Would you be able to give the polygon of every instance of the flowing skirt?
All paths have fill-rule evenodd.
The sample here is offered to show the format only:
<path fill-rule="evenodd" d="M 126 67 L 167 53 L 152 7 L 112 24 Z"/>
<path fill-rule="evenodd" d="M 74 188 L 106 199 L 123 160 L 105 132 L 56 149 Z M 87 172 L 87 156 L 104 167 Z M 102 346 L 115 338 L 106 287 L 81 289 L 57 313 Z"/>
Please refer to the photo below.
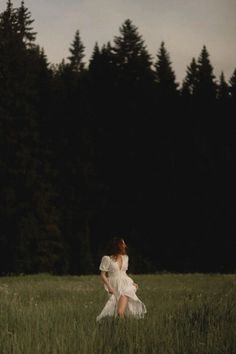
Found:
<path fill-rule="evenodd" d="M 110 276 L 109 278 L 111 285 L 115 291 L 115 294 L 108 294 L 109 298 L 100 314 L 96 318 L 97 321 L 104 317 L 108 316 L 113 317 L 117 317 L 117 307 L 120 296 L 124 295 L 128 297 L 128 303 L 125 312 L 125 316 L 130 317 L 139 318 L 143 318 L 147 311 L 146 307 L 142 301 L 137 297 L 136 293 L 137 289 L 133 284 L 133 280 L 126 274 L 117 274 L 119 275 Z M 104 285 L 106 291 L 108 292 L 106 285 Z"/>

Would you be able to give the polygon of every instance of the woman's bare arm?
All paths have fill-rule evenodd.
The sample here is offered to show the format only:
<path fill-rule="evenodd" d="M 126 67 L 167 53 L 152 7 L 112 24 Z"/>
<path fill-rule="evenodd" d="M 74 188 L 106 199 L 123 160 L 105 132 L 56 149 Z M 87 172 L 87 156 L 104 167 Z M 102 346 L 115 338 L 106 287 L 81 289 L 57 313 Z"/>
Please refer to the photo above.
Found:
<path fill-rule="evenodd" d="M 110 284 L 109 279 L 106 275 L 106 272 L 105 271 L 101 271 L 100 275 L 104 284 L 106 284 L 109 291 L 109 293 L 110 293 L 114 294 L 114 290 Z"/>

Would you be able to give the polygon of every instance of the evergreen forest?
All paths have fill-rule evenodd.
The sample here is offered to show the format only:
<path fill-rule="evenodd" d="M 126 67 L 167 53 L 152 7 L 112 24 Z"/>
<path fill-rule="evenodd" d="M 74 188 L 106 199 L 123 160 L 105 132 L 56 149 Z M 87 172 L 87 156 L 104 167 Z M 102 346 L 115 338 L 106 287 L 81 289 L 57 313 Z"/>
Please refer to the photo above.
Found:
<path fill-rule="evenodd" d="M 223 72 L 216 78 L 207 47 L 204 42 L 197 58 L 193 58 L 186 68 L 186 76 L 182 82 L 177 82 L 171 57 L 165 42 L 160 43 L 155 56 L 151 56 L 142 36 L 132 20 L 126 19 L 120 27 L 116 36 L 100 47 L 96 41 L 89 62 L 85 61 L 85 45 L 78 29 L 68 45 L 68 56 L 58 64 L 50 63 L 44 50 L 38 43 L 31 13 L 23 0 L 17 8 L 8 0 L 4 11 L 0 13 L 0 175 L 1 187 L 0 210 L 0 275 L 48 272 L 54 274 L 97 274 L 101 257 L 106 251 L 107 243 L 112 236 L 123 237 L 129 246 L 130 271 L 136 273 L 167 272 L 235 272 L 236 265 L 236 68 L 227 82 Z"/>

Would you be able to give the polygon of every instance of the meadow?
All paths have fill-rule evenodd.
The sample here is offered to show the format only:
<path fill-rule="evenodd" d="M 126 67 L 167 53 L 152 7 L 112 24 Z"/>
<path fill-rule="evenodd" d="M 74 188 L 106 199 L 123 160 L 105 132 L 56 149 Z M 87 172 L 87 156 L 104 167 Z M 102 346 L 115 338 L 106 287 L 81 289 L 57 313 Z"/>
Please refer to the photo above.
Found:
<path fill-rule="evenodd" d="M 210 274 L 171 274 L 136 275 L 128 274 L 140 285 L 137 294 L 146 305 L 148 313 L 144 319 L 135 320 L 130 318 L 124 319 L 104 319 L 98 324 L 95 319 L 105 304 L 107 297 L 99 276 L 55 276 L 47 274 L 13 276 L 0 278 L 0 354 L 133 354 L 236 354 L 236 275 Z"/>

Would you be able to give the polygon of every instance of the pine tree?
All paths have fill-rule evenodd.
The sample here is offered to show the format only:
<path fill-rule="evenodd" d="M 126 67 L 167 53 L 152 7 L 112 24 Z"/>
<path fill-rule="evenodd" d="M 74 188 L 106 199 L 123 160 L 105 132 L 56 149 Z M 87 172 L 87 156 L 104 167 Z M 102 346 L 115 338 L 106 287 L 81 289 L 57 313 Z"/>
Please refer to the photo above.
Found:
<path fill-rule="evenodd" d="M 199 99 L 206 101 L 208 101 L 216 98 L 216 87 L 215 76 L 213 72 L 213 67 L 209 59 L 209 54 L 205 45 L 204 45 L 202 50 L 199 56 L 197 64 L 198 64 L 197 79 L 196 94 Z"/>
<path fill-rule="evenodd" d="M 33 31 L 33 27 L 31 27 L 34 21 L 31 17 L 31 12 L 25 6 L 24 1 L 21 1 L 21 4 L 16 13 L 17 16 L 18 32 L 22 41 L 24 42 L 26 46 L 31 46 L 34 41 L 35 41 L 37 33 Z"/>
<path fill-rule="evenodd" d="M 92 72 L 96 72 L 96 68 L 99 67 L 100 57 L 101 59 L 101 53 L 97 42 L 96 42 L 93 50 L 92 55 L 89 62 L 89 71 Z"/>
<path fill-rule="evenodd" d="M 176 77 L 171 65 L 170 56 L 165 47 L 165 43 L 163 42 L 162 42 L 158 53 L 157 54 L 157 60 L 155 64 L 155 76 L 158 89 L 160 96 L 167 97 L 171 97 L 176 96 L 178 92 L 177 91 L 178 83 L 176 83 Z"/>
<path fill-rule="evenodd" d="M 83 70 L 84 66 L 83 59 L 85 55 L 84 52 L 85 48 L 81 40 L 79 30 L 77 30 L 75 34 L 74 40 L 69 50 L 71 54 L 68 58 L 69 60 L 69 65 L 72 70 L 76 72 L 80 72 Z"/>
<path fill-rule="evenodd" d="M 219 86 L 218 84 L 217 93 L 217 97 L 220 101 L 224 101 L 228 99 L 229 97 L 229 89 L 228 85 L 225 80 L 224 74 L 225 73 L 221 72 Z"/>
<path fill-rule="evenodd" d="M 11 36 L 16 34 L 16 13 L 13 7 L 12 1 L 10 0 L 8 0 L 6 4 L 6 9 L 0 15 L 0 34 L 2 38 L 1 38 L 2 40 L 4 35 L 5 36 L 5 40 L 9 40 L 9 39 Z"/>
<path fill-rule="evenodd" d="M 151 82 L 153 77 L 151 67 L 152 64 L 151 57 L 146 48 L 144 41 L 139 33 L 137 28 L 130 19 L 127 19 L 119 29 L 120 35 L 114 37 L 114 45 L 112 49 L 115 56 L 115 64 L 118 69 L 118 74 L 125 85 L 136 85 L 141 86 Z"/>
<path fill-rule="evenodd" d="M 1 181 L 4 187 L 0 203 L 0 211 L 4 221 L 0 226 L 0 234 L 4 236 L 4 248 L 3 252 L 8 260 L 1 267 L 0 271 L 32 271 L 49 270 L 50 266 L 55 268 L 56 259 L 53 266 L 50 260 L 61 258 L 62 242 L 55 208 L 52 201 L 55 190 L 51 183 L 53 172 L 48 166 L 50 152 L 46 151 L 46 147 L 42 142 L 44 138 L 42 134 L 42 121 L 45 121 L 44 110 L 47 105 L 46 93 L 50 84 L 50 76 L 45 54 L 38 46 L 26 46 L 20 33 L 18 19 L 19 9 L 13 9 L 12 2 L 8 1 L 6 10 L 0 14 L 0 119 L 0 147 L 1 155 L 0 159 Z"/>
<path fill-rule="evenodd" d="M 151 66 L 151 58 L 147 51 L 147 50 L 141 35 L 139 35 L 137 27 L 134 25 L 130 19 L 127 19 L 120 28 L 120 36 L 115 36 L 114 41 L 115 45 L 113 49 L 115 54 L 117 55 L 118 61 L 119 66 L 125 65 L 139 58 L 141 63 L 145 63 L 148 68 Z"/>
<path fill-rule="evenodd" d="M 110 72 L 114 71 L 115 65 L 115 56 L 113 50 L 113 48 L 109 40 L 107 43 L 108 44 L 104 44 L 101 49 L 101 62 L 105 65 L 104 69 L 106 70 L 106 69 Z"/>
<path fill-rule="evenodd" d="M 21 94 L 22 90 L 21 89 L 22 79 L 21 75 L 24 69 L 25 65 L 25 52 L 24 47 L 21 41 L 17 32 L 17 24 L 16 11 L 13 7 L 12 2 L 8 0 L 6 5 L 6 9 L 0 14 L 0 105 L 6 109 L 12 110 L 15 105 L 12 101 L 12 97 L 17 97 L 17 93 Z"/>
<path fill-rule="evenodd" d="M 96 41 L 92 55 L 89 62 L 89 72 L 91 76 L 93 79 L 93 83 L 97 84 L 96 83 L 96 82 L 100 85 L 106 82 L 106 85 L 112 84 L 112 78 L 114 71 L 114 55 L 112 52 L 112 48 L 110 43 L 109 41 L 106 45 L 104 44 L 101 49 L 99 47 L 97 42 Z M 103 94 L 102 91 L 101 94 Z M 109 91 L 109 86 L 108 89 Z"/>
<path fill-rule="evenodd" d="M 195 58 L 193 58 L 192 61 L 188 67 L 187 66 L 186 76 L 183 82 L 182 89 L 182 95 L 185 96 L 195 96 L 197 83 L 198 67 Z"/>
<path fill-rule="evenodd" d="M 230 96 L 232 99 L 236 101 L 236 69 L 235 69 L 229 81 L 230 87 L 229 85 Z"/>

